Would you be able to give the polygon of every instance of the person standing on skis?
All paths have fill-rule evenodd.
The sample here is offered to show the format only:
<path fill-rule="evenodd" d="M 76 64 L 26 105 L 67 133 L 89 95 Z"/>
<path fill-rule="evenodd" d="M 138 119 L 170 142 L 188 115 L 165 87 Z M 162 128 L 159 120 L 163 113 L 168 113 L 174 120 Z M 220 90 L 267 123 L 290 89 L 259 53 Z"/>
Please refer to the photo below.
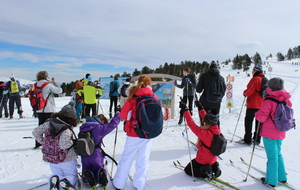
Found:
<path fill-rule="evenodd" d="M 262 87 L 263 79 L 262 77 L 265 77 L 262 67 L 261 63 L 259 63 L 253 68 L 252 73 L 253 76 L 247 85 L 246 90 L 244 90 L 243 94 L 246 98 L 246 108 L 247 106 L 246 113 L 244 123 L 245 130 L 244 139 L 242 139 L 238 142 L 247 145 L 251 145 L 252 141 L 258 145 L 260 142 L 261 138 L 258 132 L 259 131 L 258 126 L 258 122 L 255 118 L 255 114 L 260 108 L 261 105 L 263 101 L 263 98 L 259 93 Z M 252 137 L 252 132 L 253 120 L 255 119 L 255 131 L 253 136 Z"/>
<path fill-rule="evenodd" d="M 286 183 L 287 181 L 287 176 L 283 157 L 281 153 L 281 148 L 283 140 L 286 136 L 286 131 L 280 131 L 276 126 L 274 122 L 275 113 L 278 103 L 277 103 L 267 98 L 272 98 L 281 102 L 285 102 L 288 106 L 292 107 L 292 103 L 290 100 L 291 94 L 284 89 L 284 81 L 280 78 L 276 77 L 269 80 L 267 84 L 268 87 L 265 92 L 264 95 L 265 100 L 263 101 L 261 106 L 259 110 L 255 113 L 255 117 L 261 124 L 260 134 L 263 138 L 264 147 L 267 157 L 266 176 L 261 178 L 263 182 L 273 187 L 275 187 L 279 182 Z"/>
<path fill-rule="evenodd" d="M 147 75 L 143 75 L 139 77 L 137 85 L 133 86 L 129 89 L 129 94 L 127 99 L 124 105 L 121 110 L 121 119 L 126 120 L 126 123 L 124 129 L 126 131 L 127 137 L 123 153 L 120 161 L 119 162 L 117 170 L 113 180 L 113 185 L 118 189 L 123 189 L 126 184 L 132 163 L 136 156 L 136 170 L 135 174 L 133 178 L 133 186 L 138 190 L 143 190 L 146 184 L 146 180 L 148 171 L 149 163 L 150 151 L 152 139 L 140 138 L 137 134 L 135 130 L 136 126 L 134 121 L 137 121 L 136 115 L 137 109 L 137 97 L 142 96 L 154 96 L 154 98 L 158 100 L 158 98 L 153 92 L 151 86 L 152 82 L 151 78 Z"/>
<path fill-rule="evenodd" d="M 193 102 L 195 93 L 196 83 L 195 75 L 190 73 L 190 69 L 188 68 L 184 68 L 183 70 L 183 74 L 184 78 L 182 80 L 180 85 L 178 85 L 176 80 L 174 81 L 174 85 L 179 88 L 183 89 L 183 95 L 182 102 L 187 103 L 188 100 L 188 106 L 191 113 L 192 115 L 193 106 Z M 183 121 L 183 116 L 184 115 L 180 114 L 180 118 L 178 124 L 181 125 Z"/>

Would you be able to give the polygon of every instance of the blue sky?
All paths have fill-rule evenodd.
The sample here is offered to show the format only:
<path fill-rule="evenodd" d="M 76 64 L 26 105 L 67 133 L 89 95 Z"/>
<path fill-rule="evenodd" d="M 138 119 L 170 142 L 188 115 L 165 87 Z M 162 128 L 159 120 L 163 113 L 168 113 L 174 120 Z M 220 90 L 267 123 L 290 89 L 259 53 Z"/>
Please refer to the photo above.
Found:
<path fill-rule="evenodd" d="M 30 0 L 2 0 L 0 8 L 0 77 L 7 77 L 12 72 L 18 77 L 30 80 L 35 78 L 36 73 L 41 70 L 47 70 L 51 76 L 56 77 L 59 82 L 68 82 L 83 78 L 86 73 L 91 73 L 93 78 L 107 77 L 116 73 L 131 72 L 136 68 L 140 69 L 145 66 L 155 68 L 166 63 L 179 63 L 185 60 L 197 61 L 201 62 L 215 60 L 224 61 L 229 58 L 233 58 L 237 54 L 243 54 L 247 53 L 251 56 L 258 52 L 263 58 L 271 53 L 275 56 L 277 52 L 287 53 L 288 48 L 299 45 L 300 28 L 298 25 L 300 16 L 299 12 L 300 2 L 292 0 L 281 1 L 277 0 L 269 1 L 254 0 L 250 1 L 242 0 L 217 0 L 213 1 L 191 0 L 153 0 L 149 1 L 123 0 L 115 1 L 93 0 L 81 1 L 77 0 L 69 1 L 54 0 L 50 1 Z"/>

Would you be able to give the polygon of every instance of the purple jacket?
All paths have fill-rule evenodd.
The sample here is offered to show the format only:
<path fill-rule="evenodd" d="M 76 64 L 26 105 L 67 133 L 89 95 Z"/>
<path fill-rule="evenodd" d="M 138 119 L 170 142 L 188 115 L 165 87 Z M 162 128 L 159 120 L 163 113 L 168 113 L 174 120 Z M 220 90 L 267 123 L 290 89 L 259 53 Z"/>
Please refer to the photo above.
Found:
<path fill-rule="evenodd" d="M 277 103 L 271 100 L 264 100 L 260 108 L 255 114 L 256 119 L 260 122 L 262 122 L 260 135 L 263 137 L 276 140 L 283 139 L 286 137 L 286 132 L 279 131 L 276 127 L 273 120 L 274 118 L 277 105 Z M 291 106 L 292 108 L 292 103 L 290 100 L 291 95 L 285 90 L 272 91 L 270 88 L 267 88 L 266 91 L 268 95 L 267 97 L 270 97 L 276 99 L 280 101 L 286 101 L 287 105 Z"/>
<path fill-rule="evenodd" d="M 89 121 L 80 126 L 80 132 L 83 132 L 92 131 L 94 137 L 94 141 L 95 145 L 100 145 L 101 142 L 104 137 L 117 127 L 120 122 L 120 115 L 121 114 L 117 113 L 115 115 L 108 124 L 103 125 L 99 123 L 99 120 L 97 121 L 98 118 L 94 117 L 89 117 L 85 118 Z M 88 170 L 92 171 L 96 173 L 100 168 L 104 168 L 104 166 L 103 161 L 104 157 L 100 148 L 98 147 L 91 156 L 83 156 L 81 157 L 82 163 L 82 169 L 84 170 Z"/>

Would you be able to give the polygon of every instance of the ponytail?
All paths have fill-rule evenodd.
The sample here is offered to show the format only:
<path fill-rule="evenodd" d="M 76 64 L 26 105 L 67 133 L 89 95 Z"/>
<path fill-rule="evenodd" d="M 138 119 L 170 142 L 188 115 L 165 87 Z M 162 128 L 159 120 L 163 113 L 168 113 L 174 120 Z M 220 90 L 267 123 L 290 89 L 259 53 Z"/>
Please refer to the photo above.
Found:
<path fill-rule="evenodd" d="M 132 97 L 133 99 L 135 93 L 140 89 L 146 87 L 152 83 L 152 82 L 151 78 L 147 75 L 143 75 L 141 76 L 140 76 L 138 80 L 138 84 L 134 86 L 133 86 L 129 89 L 129 93 L 128 97 L 126 101 L 128 101 L 132 100 Z"/>

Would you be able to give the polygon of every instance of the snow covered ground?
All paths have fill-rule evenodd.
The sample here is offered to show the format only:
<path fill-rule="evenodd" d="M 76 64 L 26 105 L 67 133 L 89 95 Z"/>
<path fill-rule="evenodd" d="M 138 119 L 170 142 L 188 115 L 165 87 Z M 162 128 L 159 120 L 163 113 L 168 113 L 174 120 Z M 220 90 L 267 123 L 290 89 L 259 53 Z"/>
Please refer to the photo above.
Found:
<path fill-rule="evenodd" d="M 32 136 L 31 132 L 37 125 L 37 119 L 32 117 L 31 107 L 28 99 L 23 98 L 22 101 L 25 119 L 17 119 L 17 113 L 15 112 L 15 118 L 11 120 L 0 118 L 0 137 L 1 141 L 0 152 L 0 190 L 15 189 L 27 189 L 46 182 L 51 174 L 48 164 L 43 161 L 41 151 L 31 149 L 34 145 L 34 140 L 29 138 L 22 138 Z M 158 138 L 154 139 L 151 152 L 151 161 L 146 189 L 164 190 L 168 189 L 177 190 L 210 189 L 215 189 L 215 187 L 205 182 L 198 180 L 194 181 L 183 172 L 177 169 L 173 165 L 173 161 L 178 160 L 185 166 L 190 160 L 187 141 L 181 136 L 184 129 L 184 124 L 180 127 L 176 128 L 180 109 L 176 108 L 175 119 L 165 122 L 165 127 L 163 133 Z M 231 166 L 229 161 L 230 159 L 237 165 L 245 170 L 249 168 L 241 163 L 240 156 L 249 162 L 252 150 L 252 147 L 248 147 L 235 143 L 228 142 L 227 151 L 221 155 L 222 160 L 219 160 L 222 171 L 222 179 L 241 189 L 249 190 L 256 189 L 267 189 L 269 188 L 250 177 L 244 182 L 245 174 Z M 221 67 L 221 73 L 224 77 L 229 74 L 235 77 L 235 81 L 233 84 L 233 107 L 230 114 L 226 106 L 226 99 L 224 98 L 220 114 L 221 128 L 224 135 L 230 140 L 234 131 L 242 105 L 244 98 L 242 93 L 246 85 L 250 79 L 244 72 L 236 70 L 232 70 L 230 66 Z M 273 68 L 272 77 L 282 77 L 285 81 L 285 89 L 289 91 L 292 95 L 292 100 L 294 107 L 296 122 L 300 121 L 299 109 L 300 101 L 300 79 L 299 72 L 295 71 L 300 69 L 300 65 L 292 65 L 291 62 L 278 62 L 274 61 L 270 63 Z M 282 150 L 285 160 L 288 176 L 289 183 L 300 188 L 300 183 L 299 179 L 300 171 L 300 164 L 299 160 L 300 155 L 300 151 L 298 143 L 299 135 L 299 129 L 288 131 L 287 136 L 283 143 Z M 253 160 L 253 165 L 265 171 L 266 161 L 266 156 L 263 149 L 257 148 L 254 153 Z M 116 160 L 118 161 L 122 153 L 126 136 L 121 122 L 118 128 L 118 136 L 116 150 Z M 112 154 L 115 135 L 115 130 L 104 139 L 106 153 Z M 246 109 L 244 105 L 234 140 L 237 140 L 244 135 L 244 129 L 243 122 Z M 69 101 L 69 97 L 56 98 L 57 111 Z M 101 104 L 106 115 L 108 115 L 109 100 L 100 100 Z M 196 136 L 189 131 L 189 137 L 192 141 L 196 141 Z M 251 169 L 250 173 L 258 177 L 263 175 Z M 125 189 L 134 189 L 129 180 Z M 196 109 L 194 109 L 194 119 L 199 123 L 199 118 L 197 118 Z M 192 158 L 194 158 L 196 151 L 191 147 Z M 177 87 L 176 94 L 181 95 L 182 91 Z M 48 190 L 48 186 L 44 186 L 37 189 Z M 176 107 L 180 98 L 176 95 Z M 267 71 L 267 77 L 270 78 L 270 73 Z M 134 171 L 134 164 L 131 171 L 132 175 Z M 113 189 L 109 184 L 108 189 Z M 107 166 L 111 171 L 111 165 Z"/>

